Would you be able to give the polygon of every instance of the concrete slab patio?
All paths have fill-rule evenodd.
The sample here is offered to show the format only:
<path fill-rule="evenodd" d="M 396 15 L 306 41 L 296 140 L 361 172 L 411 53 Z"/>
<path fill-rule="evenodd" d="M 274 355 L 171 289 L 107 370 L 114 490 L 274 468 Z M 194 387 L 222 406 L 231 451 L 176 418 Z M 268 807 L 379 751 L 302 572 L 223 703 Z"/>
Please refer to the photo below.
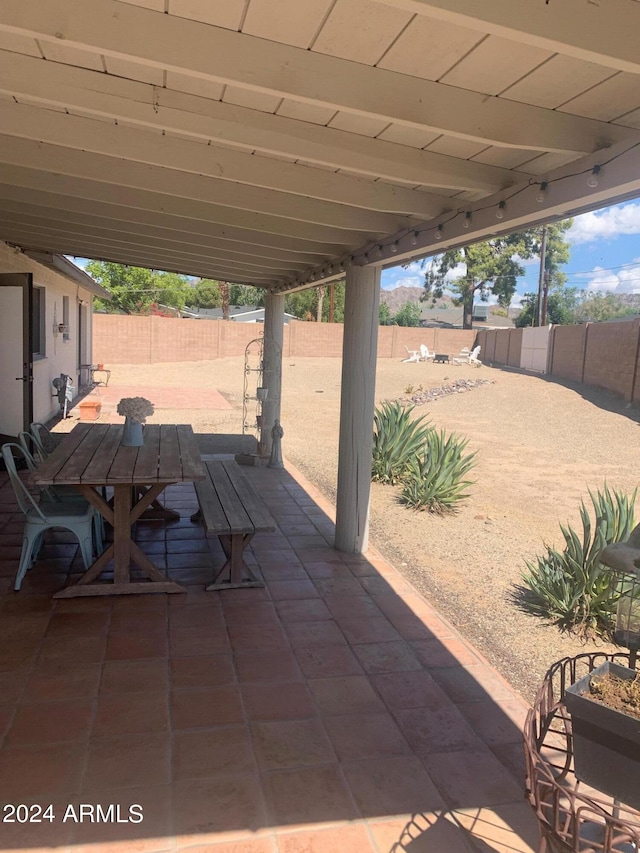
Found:
<path fill-rule="evenodd" d="M 317 490 L 290 466 L 286 471 L 248 467 L 245 472 L 263 496 L 278 523 L 277 533 L 255 537 L 247 557 L 265 577 L 265 589 L 203 592 L 224 555 L 189 518 L 197 503 L 192 485 L 171 486 L 166 493 L 167 504 L 181 513 L 179 522 L 139 522 L 135 538 L 169 576 L 187 585 L 186 594 L 54 601 L 51 593 L 74 580 L 81 567 L 76 545 L 66 533 L 52 533 L 20 593 L 10 591 L 20 551 L 22 522 L 5 480 L 0 489 L 0 791 L 3 803 L 52 806 L 53 821 L 0 824 L 0 850 L 120 851 L 218 853 L 468 853 L 472 851 L 531 851 L 538 847 L 536 822 L 524 798 L 521 726 L 527 708 L 511 688 L 459 634 L 375 551 L 359 557 L 334 551 L 332 510 Z M 108 823 L 79 818 L 79 805 L 112 807 Z"/>

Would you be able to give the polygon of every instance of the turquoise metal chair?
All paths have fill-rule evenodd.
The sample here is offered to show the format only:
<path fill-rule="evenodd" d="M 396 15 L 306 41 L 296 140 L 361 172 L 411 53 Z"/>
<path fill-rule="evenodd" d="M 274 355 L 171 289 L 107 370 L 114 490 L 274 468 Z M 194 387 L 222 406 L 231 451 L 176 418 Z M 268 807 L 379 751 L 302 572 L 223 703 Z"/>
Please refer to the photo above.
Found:
<path fill-rule="evenodd" d="M 102 516 L 86 499 L 79 491 L 72 486 L 51 486 L 37 487 L 41 496 L 39 504 L 42 508 L 44 504 L 69 503 L 90 505 L 94 515 L 94 541 L 96 557 L 102 553 L 105 535 L 104 520 Z M 32 434 L 24 431 L 18 435 L 19 445 L 7 443 L 13 453 L 14 449 L 20 451 L 23 458 L 30 472 L 35 473 L 37 468 L 37 461 L 30 448 L 35 447 L 36 443 Z"/>
<path fill-rule="evenodd" d="M 39 552 L 46 531 L 52 528 L 62 528 L 70 530 L 78 539 L 85 568 L 88 569 L 92 562 L 94 513 L 93 509 L 86 501 L 80 502 L 65 501 L 55 502 L 43 501 L 39 506 L 18 474 L 15 463 L 14 448 L 24 452 L 20 445 L 8 443 L 2 446 L 2 456 L 19 506 L 25 517 L 22 549 L 18 571 L 14 583 L 14 590 L 19 590 L 26 572 L 31 568 Z"/>

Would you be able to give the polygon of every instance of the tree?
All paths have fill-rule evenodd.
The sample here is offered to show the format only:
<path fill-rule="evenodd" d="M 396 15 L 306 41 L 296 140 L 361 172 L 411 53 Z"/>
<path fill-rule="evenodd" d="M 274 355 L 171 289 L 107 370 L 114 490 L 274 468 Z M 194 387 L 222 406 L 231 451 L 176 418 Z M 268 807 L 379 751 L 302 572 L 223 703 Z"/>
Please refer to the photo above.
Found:
<path fill-rule="evenodd" d="M 87 274 L 112 293 L 112 300 L 96 300 L 96 307 L 109 313 L 144 314 L 152 313 L 152 306 L 162 305 L 178 309 L 183 308 L 193 292 L 187 277 L 174 273 L 158 271 L 101 261 L 90 261 L 86 267 Z"/>
<path fill-rule="evenodd" d="M 388 304 L 382 301 L 379 306 L 379 324 L 384 326 L 388 326 L 393 324 L 393 320 L 391 314 Z"/>
<path fill-rule="evenodd" d="M 221 294 L 219 282 L 207 279 L 201 279 L 195 286 L 192 303 L 195 307 L 207 309 L 220 307 L 221 303 Z"/>
<path fill-rule="evenodd" d="M 260 307 L 264 306 L 264 297 L 265 293 L 264 289 L 247 285 L 229 284 L 229 296 L 230 304 L 234 305 L 243 306 Z"/>
<path fill-rule="evenodd" d="M 316 319 L 317 322 L 322 322 L 323 316 L 323 306 L 326 289 L 324 285 L 320 285 L 317 289 L 317 296 Z"/>
<path fill-rule="evenodd" d="M 230 295 L 230 288 L 228 282 L 219 282 L 221 298 L 222 316 L 223 321 L 229 321 Z"/>
<path fill-rule="evenodd" d="M 419 304 L 414 302 L 407 302 L 402 305 L 395 315 L 394 319 L 394 323 L 400 326 L 405 326 L 416 327 L 420 325 L 421 308 Z"/>
<path fill-rule="evenodd" d="M 323 285 L 286 294 L 285 299 L 285 311 L 302 320 L 311 321 L 321 321 L 328 322 L 329 316 L 329 307 L 328 300 L 324 299 L 324 293 L 320 296 L 320 288 L 326 287 Z M 345 281 L 335 282 L 334 291 L 334 322 L 344 322 Z"/>
<path fill-rule="evenodd" d="M 565 325 L 575 323 L 577 319 L 577 313 L 581 300 L 581 293 L 578 289 L 561 287 L 551 292 L 548 297 L 547 306 L 547 322 L 556 325 Z M 534 325 L 537 320 L 537 293 L 528 293 L 523 296 L 522 309 L 514 324 L 520 328 Z"/>
<path fill-rule="evenodd" d="M 454 301 L 463 307 L 463 328 L 471 328 L 473 307 L 476 293 L 483 302 L 491 295 L 497 296 L 499 305 L 508 307 L 515 292 L 517 280 L 525 271 L 521 261 L 540 255 L 541 229 L 536 228 L 501 236 L 460 248 L 449 250 L 433 258 L 425 275 L 423 300 L 439 298 L 445 288 L 452 290 L 456 297 Z M 564 280 L 559 268 L 560 264 L 568 262 L 569 248 L 564 235 L 571 224 L 571 220 L 547 226 L 547 250 L 545 260 L 545 268 L 556 286 L 561 286 Z M 446 276 L 463 266 L 462 274 L 449 282 Z"/>
<path fill-rule="evenodd" d="M 585 293 L 582 301 L 576 313 L 578 321 L 587 322 L 598 322 L 616 319 L 638 314 L 637 310 L 633 307 L 624 303 L 618 295 L 613 293 Z"/>

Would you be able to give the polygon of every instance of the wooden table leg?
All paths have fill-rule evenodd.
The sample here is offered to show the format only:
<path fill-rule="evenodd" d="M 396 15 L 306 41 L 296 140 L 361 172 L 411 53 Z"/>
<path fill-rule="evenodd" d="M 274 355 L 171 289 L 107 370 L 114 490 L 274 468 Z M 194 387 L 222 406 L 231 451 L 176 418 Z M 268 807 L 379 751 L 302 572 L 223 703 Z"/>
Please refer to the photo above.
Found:
<path fill-rule="evenodd" d="M 92 504 L 100 509 L 113 525 L 114 531 L 114 542 L 88 570 L 77 583 L 56 593 L 54 598 L 66 598 L 95 595 L 169 592 L 186 592 L 185 588 L 176 582 L 166 579 L 141 550 L 131 539 L 131 529 L 133 524 L 165 486 L 155 485 L 144 492 L 140 500 L 132 507 L 132 490 L 130 484 L 115 484 L 113 510 L 95 493 L 97 497 L 91 499 Z M 95 582 L 111 556 L 114 561 L 114 583 L 99 583 Z M 131 567 L 132 561 L 136 563 L 143 574 L 148 580 L 143 582 L 131 582 Z"/>

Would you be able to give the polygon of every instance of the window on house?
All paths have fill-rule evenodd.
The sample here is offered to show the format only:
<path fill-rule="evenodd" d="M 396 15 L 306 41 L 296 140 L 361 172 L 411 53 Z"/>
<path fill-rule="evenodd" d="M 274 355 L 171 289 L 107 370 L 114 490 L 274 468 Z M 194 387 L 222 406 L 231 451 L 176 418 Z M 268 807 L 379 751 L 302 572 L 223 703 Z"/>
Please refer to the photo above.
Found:
<path fill-rule="evenodd" d="M 63 340 L 70 340 L 70 327 L 69 304 L 69 296 L 63 296 L 63 322 L 65 329 L 63 336 Z"/>
<path fill-rule="evenodd" d="M 33 287 L 33 306 L 32 327 L 33 353 L 34 357 L 44 357 L 46 353 L 45 320 L 45 289 L 40 287 Z"/>

